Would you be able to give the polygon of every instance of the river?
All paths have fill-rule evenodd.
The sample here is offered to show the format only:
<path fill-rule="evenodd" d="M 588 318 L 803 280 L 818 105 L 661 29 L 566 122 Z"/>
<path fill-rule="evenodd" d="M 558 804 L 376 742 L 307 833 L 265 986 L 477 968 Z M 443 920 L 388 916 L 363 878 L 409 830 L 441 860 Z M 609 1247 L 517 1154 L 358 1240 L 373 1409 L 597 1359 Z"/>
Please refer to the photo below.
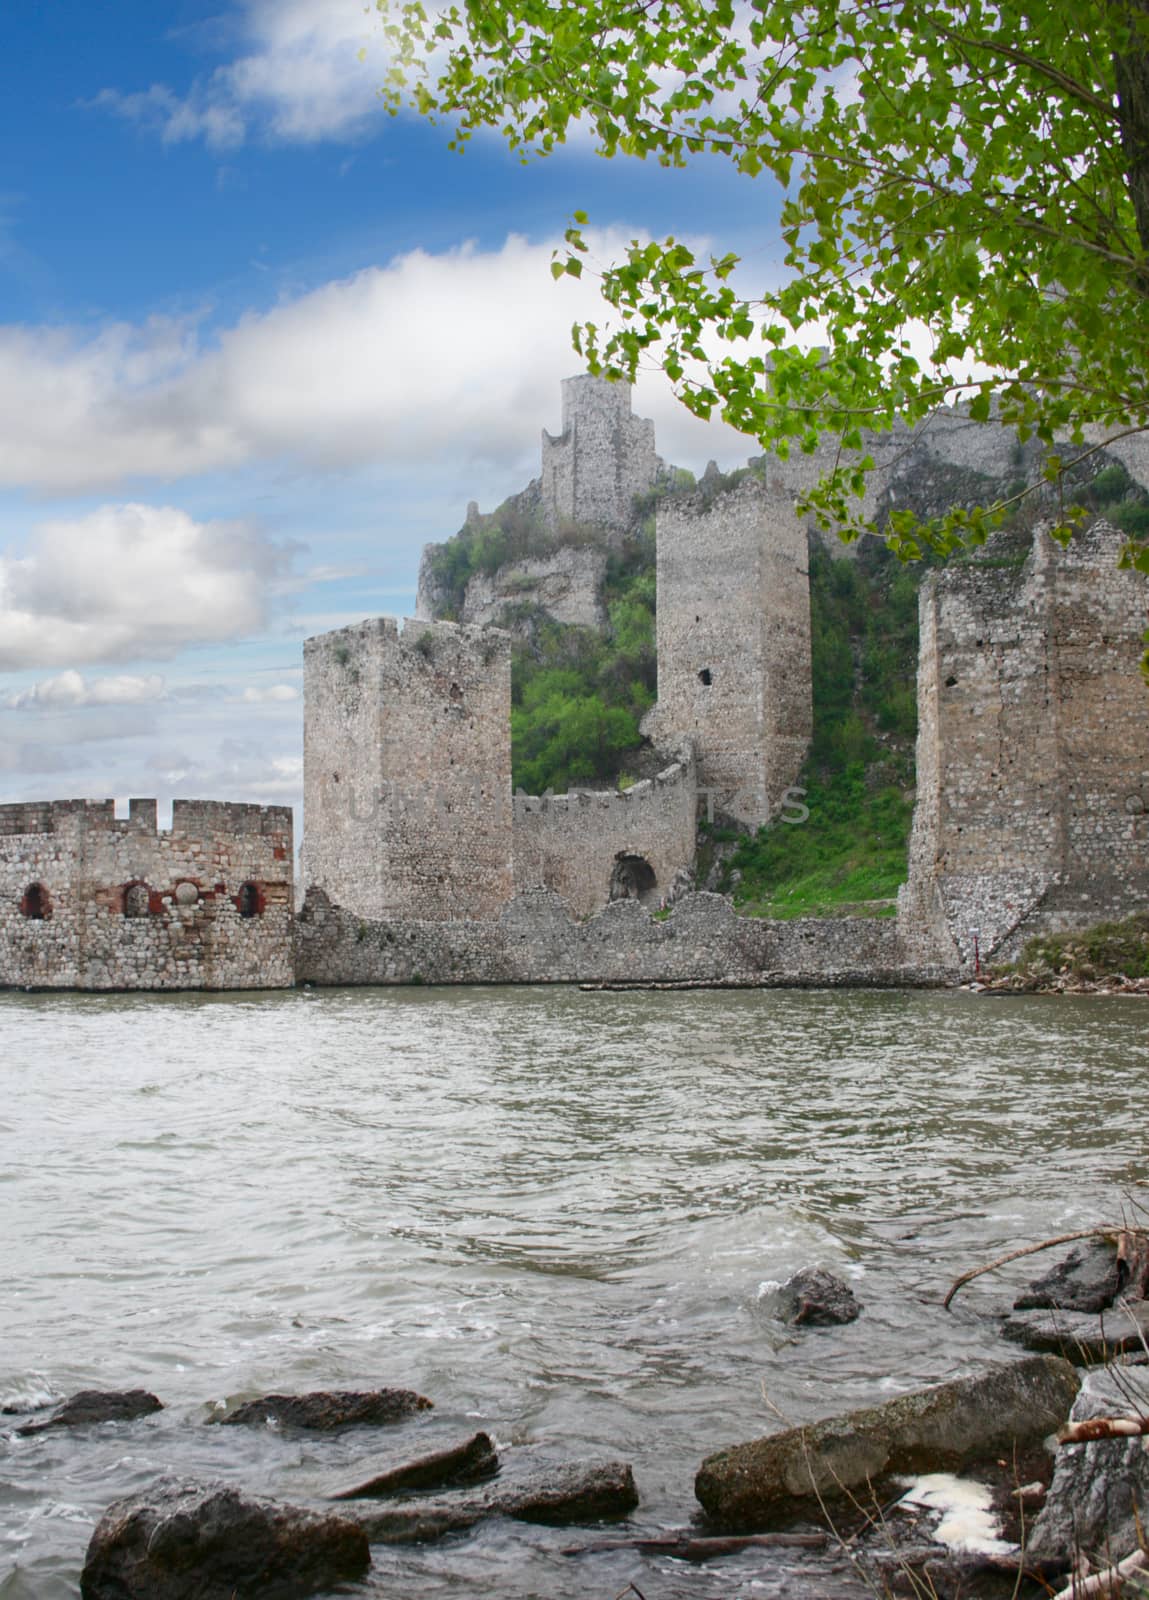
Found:
<path fill-rule="evenodd" d="M 543 1458 L 602 1455 L 632 1461 L 643 1501 L 634 1523 L 645 1534 L 689 1521 L 695 1467 L 718 1446 L 1008 1357 L 991 1319 L 1026 1269 L 979 1279 L 946 1314 L 938 1301 L 956 1273 L 1017 1244 L 1116 1217 L 1148 1170 L 1144 1143 L 1149 1010 L 1140 1000 L 868 992 L 584 993 L 574 989 L 411 989 L 208 997 L 0 995 L 0 1220 L 5 1276 L 0 1315 L 0 1404 L 25 1404 L 89 1387 L 151 1387 L 167 1409 L 135 1424 L 0 1442 L 0 1597 L 27 1600 L 74 1596 L 89 1531 L 106 1503 L 168 1471 L 225 1476 L 281 1499 L 310 1499 L 369 1474 L 376 1463 L 488 1429 L 500 1446 Z M 625 1551 L 566 1559 L 572 1533 L 500 1523 L 434 1547 L 380 1550 L 366 1593 L 397 1596 L 604 1597 L 634 1584 L 648 1600 L 847 1592 L 834 1569 L 757 1552 L 702 1570 Z M 385 1385 L 412 1386 L 436 1401 L 436 1411 L 396 1428 L 325 1438 L 201 1426 L 221 1403 L 261 1392 Z M 765 1315 L 762 1287 L 814 1262 L 848 1277 L 865 1308 L 853 1326 L 789 1331 Z"/>

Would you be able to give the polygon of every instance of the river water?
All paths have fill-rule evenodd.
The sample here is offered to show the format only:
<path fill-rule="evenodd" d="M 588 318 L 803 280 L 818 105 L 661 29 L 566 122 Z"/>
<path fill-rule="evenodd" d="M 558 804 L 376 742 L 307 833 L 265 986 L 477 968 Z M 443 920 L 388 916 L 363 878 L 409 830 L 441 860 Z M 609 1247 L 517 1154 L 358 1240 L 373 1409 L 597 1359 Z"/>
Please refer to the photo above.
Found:
<path fill-rule="evenodd" d="M 73 1597 L 91 1527 L 108 1501 L 169 1471 L 224 1477 L 284 1499 L 309 1500 L 370 1474 L 378 1462 L 451 1442 L 483 1426 L 509 1452 L 542 1459 L 596 1456 L 631 1460 L 643 1499 L 634 1527 L 645 1535 L 690 1521 L 695 1467 L 714 1448 L 1007 1357 L 991 1318 L 1026 1269 L 978 1280 L 947 1315 L 938 1302 L 956 1273 L 1021 1242 L 1119 1217 L 1148 1171 L 1144 1140 L 1149 1009 L 1136 1000 L 858 992 L 604 993 L 532 988 L 294 992 L 256 996 L 0 996 L 0 1214 L 4 1284 L 0 1315 L 0 1404 L 26 1404 L 89 1387 L 151 1387 L 167 1409 L 138 1423 L 18 1440 L 0 1431 L 0 1594 L 5 1600 Z M 815 1560 L 742 1555 L 705 1570 L 625 1551 L 567 1559 L 561 1548 L 586 1536 L 502 1522 L 434 1547 L 380 1550 L 365 1593 L 396 1596 L 613 1597 L 632 1584 L 649 1600 L 849 1592 L 849 1580 Z M 220 1403 L 261 1392 L 385 1385 L 412 1386 L 436 1401 L 435 1411 L 397 1427 L 324 1438 L 201 1426 Z M 847 1276 L 866 1308 L 853 1326 L 788 1331 L 766 1315 L 762 1288 L 813 1262 Z"/>

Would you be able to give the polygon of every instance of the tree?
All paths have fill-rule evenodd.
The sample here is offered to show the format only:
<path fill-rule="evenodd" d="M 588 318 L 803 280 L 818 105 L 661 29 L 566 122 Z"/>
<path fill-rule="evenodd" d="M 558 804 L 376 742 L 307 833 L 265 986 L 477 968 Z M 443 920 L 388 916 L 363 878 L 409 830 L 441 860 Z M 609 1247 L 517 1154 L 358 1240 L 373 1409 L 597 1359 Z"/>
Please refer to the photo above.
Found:
<path fill-rule="evenodd" d="M 453 147 L 494 126 L 524 158 L 549 155 L 580 124 L 604 153 L 678 166 L 707 159 L 730 161 L 747 179 L 775 178 L 786 192 L 781 219 L 789 278 L 781 287 L 746 293 L 733 253 L 701 260 L 679 239 L 635 243 L 601 278 L 613 325 L 578 327 L 574 336 L 592 371 L 633 378 L 640 361 L 658 361 L 691 412 L 721 417 L 771 451 L 810 450 L 827 433 L 841 442 L 838 464 L 804 504 L 848 536 L 875 529 L 859 515 L 857 497 L 872 466 L 862 430 L 920 424 L 940 405 L 961 397 L 975 420 L 994 416 L 1044 445 L 1044 478 L 1062 490 L 1072 462 L 1149 424 L 1149 0 L 836 0 L 472 0 L 429 12 L 420 3 L 381 0 L 394 61 L 384 92 L 393 111 L 409 96 L 425 115 L 453 123 Z M 883 532 L 906 553 L 979 542 L 1007 509 L 1001 505 L 951 515 L 924 534 L 896 516 Z M 554 272 L 580 275 L 586 257 L 586 214 L 576 213 Z M 1132 540 L 1126 558 L 1149 572 L 1149 542 Z M 914 324 L 932 341 L 932 357 L 920 359 L 909 336 Z M 1062 529 L 1073 519 L 1063 494 Z"/>

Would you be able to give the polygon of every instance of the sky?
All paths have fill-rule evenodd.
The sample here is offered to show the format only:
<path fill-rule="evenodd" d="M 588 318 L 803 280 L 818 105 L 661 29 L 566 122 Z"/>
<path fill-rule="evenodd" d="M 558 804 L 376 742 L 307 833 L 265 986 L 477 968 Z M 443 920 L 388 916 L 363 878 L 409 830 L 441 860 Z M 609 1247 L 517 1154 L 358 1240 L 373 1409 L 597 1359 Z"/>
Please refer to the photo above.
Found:
<path fill-rule="evenodd" d="M 162 815 L 173 796 L 299 805 L 302 789 L 302 640 L 369 615 L 411 615 L 421 547 L 458 530 L 470 499 L 489 510 L 538 473 L 540 428 L 560 429 L 560 379 L 581 370 L 569 337 L 575 319 L 605 320 L 592 278 L 553 280 L 549 262 L 575 209 L 591 216 L 592 260 L 606 264 L 634 237 L 674 235 L 742 253 L 750 269 L 774 278 L 781 264 L 776 195 L 717 164 L 675 173 L 647 163 L 602 160 L 580 139 L 549 160 L 525 166 L 492 134 L 452 154 L 447 133 L 410 115 L 388 118 L 377 95 L 387 64 L 378 14 L 360 0 L 9 0 L 0 10 L 5 89 L 0 105 L 0 665 L 0 802 L 39 798 L 158 796 Z M 655 420 L 662 457 L 700 472 L 711 457 L 727 468 L 747 458 L 747 440 L 687 417 L 656 372 L 637 385 L 634 410 Z"/>

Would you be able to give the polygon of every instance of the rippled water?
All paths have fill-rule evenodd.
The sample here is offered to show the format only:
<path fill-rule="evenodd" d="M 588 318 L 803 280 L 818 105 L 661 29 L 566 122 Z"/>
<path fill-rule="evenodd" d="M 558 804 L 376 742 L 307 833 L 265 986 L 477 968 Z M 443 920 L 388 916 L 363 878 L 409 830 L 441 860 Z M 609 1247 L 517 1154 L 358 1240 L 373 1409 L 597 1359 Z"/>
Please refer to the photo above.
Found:
<path fill-rule="evenodd" d="M 955 1273 L 1017 1243 L 1111 1218 L 1143 1175 L 1149 1009 L 1137 1001 L 782 991 L 670 994 L 499 989 L 299 992 L 255 997 L 0 997 L 0 1192 L 5 1292 L 0 1307 L 0 1405 L 92 1387 L 150 1386 L 168 1409 L 137 1424 L 23 1440 L 0 1436 L 0 1596 L 74 1596 L 89 1530 L 106 1502 L 168 1470 L 223 1475 L 282 1498 L 309 1499 L 364 1475 L 379 1461 L 488 1429 L 500 1443 L 548 1457 L 602 1455 L 631 1459 L 644 1501 L 635 1521 L 644 1534 L 689 1521 L 697 1463 L 722 1444 L 954 1373 L 1006 1354 L 989 1319 L 1015 1278 L 982 1279 L 946 1315 L 937 1303 Z M 824 1566 L 794 1571 L 760 1553 L 700 1571 L 626 1552 L 564 1559 L 570 1534 L 506 1523 L 423 1550 L 379 1550 L 369 1594 L 613 1597 L 633 1581 L 648 1599 L 845 1591 Z M 410 1385 L 436 1400 L 436 1411 L 398 1428 L 325 1439 L 201 1427 L 213 1404 L 263 1390 Z M 793 1334 L 768 1320 L 760 1287 L 814 1261 L 849 1276 L 866 1309 L 854 1326 Z"/>

